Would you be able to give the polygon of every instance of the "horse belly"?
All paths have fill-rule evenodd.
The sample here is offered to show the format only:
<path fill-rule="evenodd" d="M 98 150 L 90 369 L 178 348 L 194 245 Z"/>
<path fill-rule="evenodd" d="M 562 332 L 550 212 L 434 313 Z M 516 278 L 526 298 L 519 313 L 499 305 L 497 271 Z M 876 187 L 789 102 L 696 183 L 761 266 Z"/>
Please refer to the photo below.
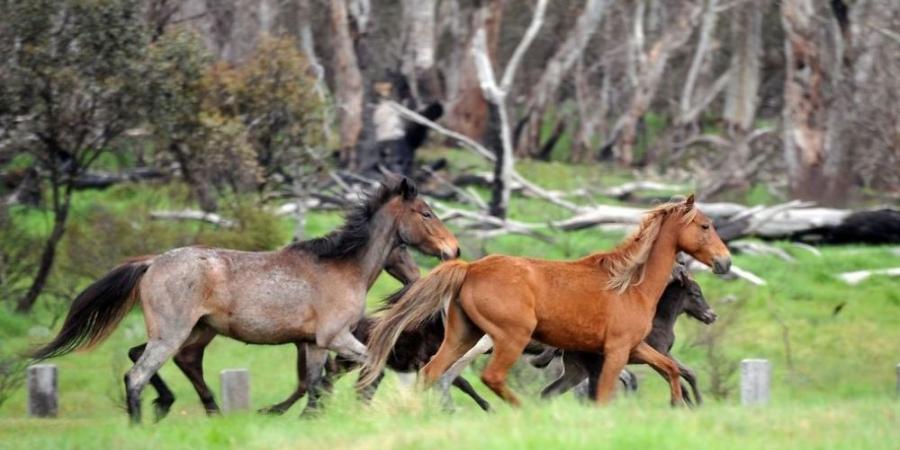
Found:
<path fill-rule="evenodd" d="M 310 297 L 309 286 L 302 280 L 284 278 L 267 282 L 248 283 L 242 286 L 232 285 L 232 289 L 223 289 L 217 292 L 216 308 L 206 317 L 206 322 L 220 333 L 244 342 L 259 344 L 277 344 L 307 340 L 314 338 L 316 315 Z"/>
<path fill-rule="evenodd" d="M 535 339 L 546 344 L 567 350 L 588 351 L 599 351 L 603 346 L 606 334 L 606 325 L 602 319 L 605 315 L 604 310 L 595 303 L 575 306 L 565 301 L 559 301 L 550 306 L 538 309 L 538 322 L 533 335 Z"/>

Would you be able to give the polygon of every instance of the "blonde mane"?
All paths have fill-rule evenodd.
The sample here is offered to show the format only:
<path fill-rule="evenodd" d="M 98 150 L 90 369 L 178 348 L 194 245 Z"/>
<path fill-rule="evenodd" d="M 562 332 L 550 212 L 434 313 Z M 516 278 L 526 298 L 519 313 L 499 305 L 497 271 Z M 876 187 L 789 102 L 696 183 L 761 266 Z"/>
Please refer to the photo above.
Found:
<path fill-rule="evenodd" d="M 609 273 L 609 278 L 606 284 L 607 289 L 616 291 L 621 294 L 631 286 L 639 285 L 644 280 L 647 260 L 653 245 L 657 240 L 664 220 L 672 213 L 681 215 L 682 223 L 689 223 L 694 220 L 698 209 L 683 202 L 674 202 L 662 204 L 648 211 L 642 220 L 637 230 L 627 237 L 615 249 L 600 255 L 600 263 Z"/>

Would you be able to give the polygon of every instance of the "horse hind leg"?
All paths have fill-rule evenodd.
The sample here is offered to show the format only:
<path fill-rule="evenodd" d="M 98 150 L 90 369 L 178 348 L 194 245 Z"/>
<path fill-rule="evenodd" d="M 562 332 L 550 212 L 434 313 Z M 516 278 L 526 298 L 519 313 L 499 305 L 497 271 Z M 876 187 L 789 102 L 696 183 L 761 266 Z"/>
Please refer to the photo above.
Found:
<path fill-rule="evenodd" d="M 141 420 L 141 412 L 140 395 L 143 389 L 165 362 L 176 354 L 183 343 L 191 333 L 192 326 L 186 327 L 171 327 L 156 337 L 151 336 L 138 360 L 128 371 L 124 377 L 124 382 L 126 389 L 126 407 L 132 423 L 139 424 Z"/>
<path fill-rule="evenodd" d="M 461 357 L 455 362 L 440 376 L 439 387 L 441 391 L 442 399 L 446 409 L 452 410 L 452 399 L 450 391 L 450 387 L 455 384 L 456 380 L 461 377 L 462 372 L 479 356 L 489 351 L 493 348 L 493 342 L 489 336 L 483 335 L 472 348 L 471 348 Z"/>
<path fill-rule="evenodd" d="M 165 417 L 171 409 L 171 405 L 175 402 L 175 396 L 157 372 L 150 379 L 150 383 L 157 392 L 157 398 L 153 401 L 156 420 L 158 421 Z M 145 343 L 134 347 L 129 350 L 128 355 L 132 363 L 136 363 L 142 354 L 147 344 Z"/>
<path fill-rule="evenodd" d="M 187 340 L 174 357 L 174 361 L 191 383 L 198 395 L 208 416 L 218 414 L 220 409 L 216 402 L 213 394 L 203 376 L 203 359 L 205 349 L 217 333 L 207 326 L 200 324 L 195 327 Z"/>
<path fill-rule="evenodd" d="M 484 383 L 501 398 L 514 406 L 519 406 L 520 402 L 506 384 L 506 378 L 509 371 L 521 355 L 530 338 L 530 333 L 521 334 L 492 335 L 495 344 L 493 353 L 487 366 L 483 372 L 481 378 Z"/>
<path fill-rule="evenodd" d="M 467 353 L 479 340 L 484 334 L 476 328 L 466 316 L 459 305 L 455 302 L 451 302 L 448 309 L 443 340 L 437 352 L 427 364 L 421 370 L 423 387 L 430 387 L 461 357 Z"/>
<path fill-rule="evenodd" d="M 481 409 L 486 412 L 491 412 L 491 407 L 489 403 L 476 392 L 474 388 L 466 379 L 461 376 L 457 376 L 453 381 L 453 385 L 465 393 L 476 402 Z"/>

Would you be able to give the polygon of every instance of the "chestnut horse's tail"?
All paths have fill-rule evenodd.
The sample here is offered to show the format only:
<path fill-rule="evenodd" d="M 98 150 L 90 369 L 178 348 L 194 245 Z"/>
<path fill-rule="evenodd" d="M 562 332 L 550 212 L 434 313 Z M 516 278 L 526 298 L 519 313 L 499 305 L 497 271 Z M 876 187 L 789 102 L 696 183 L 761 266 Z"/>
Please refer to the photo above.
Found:
<path fill-rule="evenodd" d="M 444 262 L 426 276 L 405 287 L 405 292 L 377 321 L 371 332 L 367 345 L 369 358 L 362 371 L 358 386 L 363 388 L 376 380 L 383 369 L 396 341 L 404 330 L 417 327 L 441 311 L 444 305 L 456 298 L 467 274 L 469 264 L 459 260 Z"/>
<path fill-rule="evenodd" d="M 71 306 L 60 332 L 52 341 L 32 352 L 31 357 L 40 360 L 63 355 L 83 347 L 89 348 L 101 342 L 112 332 L 137 299 L 136 287 L 150 265 L 149 257 L 130 261 L 118 266 L 103 277 L 90 285 L 76 297 Z"/>

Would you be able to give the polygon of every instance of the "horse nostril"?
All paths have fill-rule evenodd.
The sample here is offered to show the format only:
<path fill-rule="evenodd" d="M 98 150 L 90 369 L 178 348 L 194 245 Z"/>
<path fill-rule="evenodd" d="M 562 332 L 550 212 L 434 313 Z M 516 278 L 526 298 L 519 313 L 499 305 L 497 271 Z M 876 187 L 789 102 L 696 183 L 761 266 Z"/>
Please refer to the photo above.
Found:
<path fill-rule="evenodd" d="M 459 247 L 457 247 L 456 252 L 456 258 L 460 258 L 461 256 L 461 248 Z"/>
<path fill-rule="evenodd" d="M 731 263 L 731 259 L 728 257 L 715 257 L 713 263 L 713 272 L 717 274 L 724 274 L 730 272 Z"/>

